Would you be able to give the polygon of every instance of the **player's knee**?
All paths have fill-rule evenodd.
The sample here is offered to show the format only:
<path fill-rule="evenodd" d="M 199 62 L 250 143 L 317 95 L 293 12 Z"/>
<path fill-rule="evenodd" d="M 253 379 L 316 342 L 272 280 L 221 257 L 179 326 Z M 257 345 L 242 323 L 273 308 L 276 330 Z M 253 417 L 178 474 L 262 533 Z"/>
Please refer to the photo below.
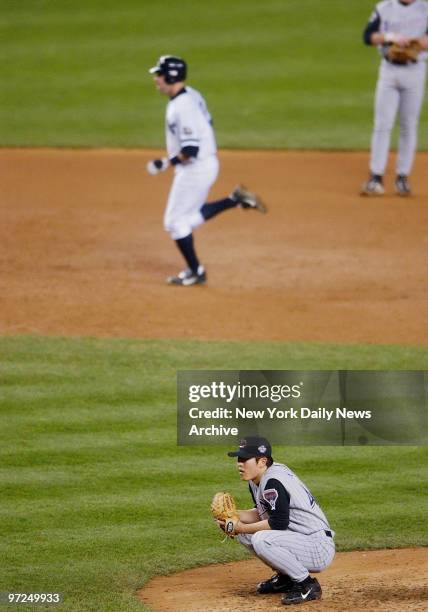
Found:
<path fill-rule="evenodd" d="M 266 531 L 262 530 L 255 533 L 252 537 L 251 543 L 253 547 L 255 552 L 258 556 L 262 556 L 265 548 L 268 533 L 267 529 Z"/>
<path fill-rule="evenodd" d="M 393 127 L 393 122 L 388 122 L 384 120 L 380 120 L 382 121 L 377 121 L 374 126 L 374 128 L 375 132 L 380 133 L 384 133 L 388 134 L 392 131 Z"/>
<path fill-rule="evenodd" d="M 410 119 L 406 119 L 400 122 L 400 134 L 403 135 L 411 135 L 417 133 L 417 121 L 413 121 L 411 117 Z"/>
<path fill-rule="evenodd" d="M 245 546 L 251 550 L 253 550 L 252 541 L 252 536 L 249 534 L 238 534 L 237 539 L 239 543 Z"/>
<path fill-rule="evenodd" d="M 192 229 L 189 223 L 185 223 L 181 222 L 173 221 L 166 219 L 164 223 L 164 228 L 170 235 L 173 240 L 178 240 L 187 236 L 192 233 Z"/>

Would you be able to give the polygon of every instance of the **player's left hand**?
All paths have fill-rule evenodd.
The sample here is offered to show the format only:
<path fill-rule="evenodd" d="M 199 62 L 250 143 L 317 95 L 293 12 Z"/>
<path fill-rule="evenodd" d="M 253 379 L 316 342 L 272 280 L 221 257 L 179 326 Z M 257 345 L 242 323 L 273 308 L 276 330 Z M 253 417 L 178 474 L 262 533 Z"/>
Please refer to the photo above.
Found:
<path fill-rule="evenodd" d="M 229 535 L 236 535 L 242 532 L 241 528 L 241 524 L 238 520 L 233 526 L 233 532 L 228 534 Z M 226 522 L 221 520 L 214 520 L 222 531 L 226 532 Z"/>
<path fill-rule="evenodd" d="M 168 168 L 170 164 L 168 158 L 164 157 L 164 158 L 152 160 L 147 163 L 146 168 L 149 174 L 154 175 L 164 171 Z"/>

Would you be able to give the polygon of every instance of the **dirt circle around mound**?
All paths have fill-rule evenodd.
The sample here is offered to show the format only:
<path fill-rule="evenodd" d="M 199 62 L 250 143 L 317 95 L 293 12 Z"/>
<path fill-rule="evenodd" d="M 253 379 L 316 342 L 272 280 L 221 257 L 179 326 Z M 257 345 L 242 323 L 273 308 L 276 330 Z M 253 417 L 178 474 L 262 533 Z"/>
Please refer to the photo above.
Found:
<path fill-rule="evenodd" d="M 323 600 L 307 603 L 319 612 L 333 610 L 371 611 L 428 610 L 428 548 L 408 548 L 387 550 L 346 552 L 337 554 L 330 568 L 318 575 L 323 591 Z M 268 610 L 284 610 L 280 595 L 259 596 L 255 592 L 255 583 L 270 577 L 269 570 L 258 558 L 245 561 L 207 566 L 153 579 L 138 593 L 138 597 L 157 612 L 194 612 L 198 611 L 219 612 L 264 612 Z"/>

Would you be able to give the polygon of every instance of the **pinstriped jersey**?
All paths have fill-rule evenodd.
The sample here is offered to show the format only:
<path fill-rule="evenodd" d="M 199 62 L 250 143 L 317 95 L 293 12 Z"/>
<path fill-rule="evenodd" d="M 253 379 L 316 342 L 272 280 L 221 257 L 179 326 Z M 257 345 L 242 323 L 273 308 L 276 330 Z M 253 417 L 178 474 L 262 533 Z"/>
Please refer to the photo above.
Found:
<path fill-rule="evenodd" d="M 324 513 L 308 489 L 290 468 L 282 464 L 274 463 L 263 475 L 258 486 L 250 480 L 250 489 L 261 520 L 268 519 L 272 529 L 272 517 L 285 503 L 279 498 L 285 496 L 289 498 L 288 530 L 308 535 L 324 530 L 330 530 L 330 526 Z"/>
<path fill-rule="evenodd" d="M 187 86 L 168 102 L 166 113 L 166 145 L 169 159 L 177 156 L 184 147 L 198 147 L 196 161 L 205 159 L 216 154 L 217 149 L 211 116 L 204 99 L 198 91 Z M 195 163 L 195 157 L 191 161 Z"/>

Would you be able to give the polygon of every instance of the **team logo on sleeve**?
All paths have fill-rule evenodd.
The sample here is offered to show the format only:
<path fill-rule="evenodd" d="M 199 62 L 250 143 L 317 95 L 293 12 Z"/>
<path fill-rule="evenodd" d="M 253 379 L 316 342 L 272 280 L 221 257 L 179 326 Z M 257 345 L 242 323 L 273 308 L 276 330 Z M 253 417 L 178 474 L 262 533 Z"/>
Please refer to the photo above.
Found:
<path fill-rule="evenodd" d="M 192 128 L 185 126 L 184 125 L 182 132 L 186 135 L 191 135 L 193 132 Z"/>
<path fill-rule="evenodd" d="M 276 502 L 278 498 L 278 491 L 275 489 L 265 489 L 263 493 L 263 499 L 269 504 L 272 511 L 276 510 Z"/>

